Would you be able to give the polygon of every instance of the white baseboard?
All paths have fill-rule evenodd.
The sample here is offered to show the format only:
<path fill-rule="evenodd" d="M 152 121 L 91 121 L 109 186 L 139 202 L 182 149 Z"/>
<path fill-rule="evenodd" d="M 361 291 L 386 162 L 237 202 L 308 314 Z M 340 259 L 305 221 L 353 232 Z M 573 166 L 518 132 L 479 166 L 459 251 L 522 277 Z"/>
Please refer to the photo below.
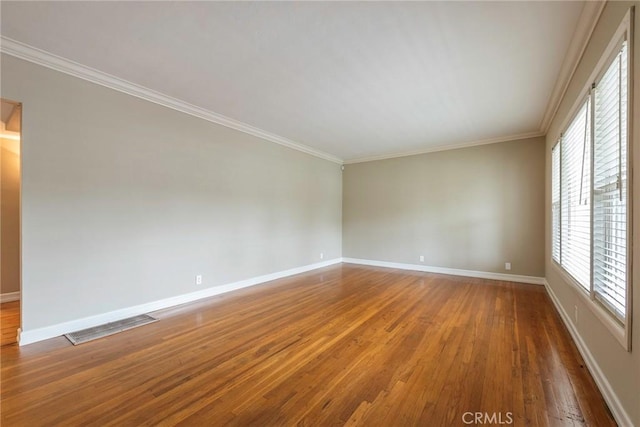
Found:
<path fill-rule="evenodd" d="M 633 427 L 633 423 L 627 412 L 624 409 L 617 396 L 600 367 L 579 333 L 574 324 L 556 296 L 553 290 L 545 279 L 544 285 L 555 307 L 563 321 L 587 366 L 615 419 L 619 426 L 628 427 Z"/>
<path fill-rule="evenodd" d="M 373 266 L 418 271 L 443 274 L 488 279 L 494 280 L 507 281 L 531 284 L 544 285 L 544 277 L 539 277 L 487 272 L 479 271 L 427 266 L 423 265 L 389 262 L 349 258 L 342 258 L 344 263 L 348 263 Z"/>
<path fill-rule="evenodd" d="M 4 293 L 0 294 L 0 303 L 10 302 L 20 300 L 20 291 L 16 291 L 14 292 Z"/>
<path fill-rule="evenodd" d="M 28 331 L 18 331 L 20 346 L 26 345 L 75 331 L 122 319 L 128 317 L 163 309 L 282 278 L 343 262 L 347 263 L 436 273 L 544 285 L 555 307 L 567 328 L 613 415 L 619 425 L 632 427 L 633 423 L 617 397 L 610 384 L 553 291 L 545 278 L 457 269 L 349 258 L 334 259 L 240 281 L 131 307 Z M 18 300 L 20 296 L 19 292 L 0 294 L 2 302 Z"/>
<path fill-rule="evenodd" d="M 22 346 L 62 335 L 67 333 L 100 325 L 133 316 L 171 307 L 228 292 L 252 286 L 339 263 L 342 262 L 341 257 L 330 260 L 243 280 L 225 285 L 217 286 L 181 295 L 96 315 L 32 330 L 22 330 L 19 335 L 19 345 Z"/>

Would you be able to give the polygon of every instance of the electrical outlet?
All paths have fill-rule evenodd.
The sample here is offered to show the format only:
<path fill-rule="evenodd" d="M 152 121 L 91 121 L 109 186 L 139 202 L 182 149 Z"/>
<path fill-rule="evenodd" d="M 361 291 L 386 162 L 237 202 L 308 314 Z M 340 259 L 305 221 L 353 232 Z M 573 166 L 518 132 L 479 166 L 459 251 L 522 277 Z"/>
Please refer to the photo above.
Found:
<path fill-rule="evenodd" d="M 202 284 L 202 275 L 196 275 L 195 281 L 197 286 Z"/>
<path fill-rule="evenodd" d="M 577 325 L 578 321 L 578 309 L 577 305 L 574 305 L 574 316 L 575 322 Z"/>
<path fill-rule="evenodd" d="M 322 251 L 320 254 L 320 259 L 323 259 L 324 258 L 324 254 Z"/>
<path fill-rule="evenodd" d="M 425 260 L 425 258 L 422 254 L 419 258 L 420 262 L 424 262 Z"/>
<path fill-rule="evenodd" d="M 510 262 L 506 262 L 505 265 L 505 270 L 510 271 L 511 269 L 511 264 Z"/>

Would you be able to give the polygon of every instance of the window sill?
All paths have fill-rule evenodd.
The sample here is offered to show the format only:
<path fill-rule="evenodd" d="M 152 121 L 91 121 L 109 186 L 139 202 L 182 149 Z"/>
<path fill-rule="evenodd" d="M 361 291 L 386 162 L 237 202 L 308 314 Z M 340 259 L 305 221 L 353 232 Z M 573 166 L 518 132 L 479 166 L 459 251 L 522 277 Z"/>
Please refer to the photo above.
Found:
<path fill-rule="evenodd" d="M 627 351 L 630 351 L 630 340 L 626 328 L 615 319 L 613 314 L 606 309 L 597 301 L 591 298 L 588 290 L 583 287 L 552 258 L 551 263 L 556 272 L 575 292 L 592 313 L 607 329 L 616 339 L 621 346 Z M 578 326 L 574 319 L 572 319 L 576 327 Z"/>

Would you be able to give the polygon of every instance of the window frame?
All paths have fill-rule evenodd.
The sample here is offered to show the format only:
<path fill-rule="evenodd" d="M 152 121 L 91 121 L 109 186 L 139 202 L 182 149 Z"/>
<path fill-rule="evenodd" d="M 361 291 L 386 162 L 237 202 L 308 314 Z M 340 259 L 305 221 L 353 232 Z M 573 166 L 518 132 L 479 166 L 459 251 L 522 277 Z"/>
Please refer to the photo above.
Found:
<path fill-rule="evenodd" d="M 631 250 L 633 236 L 630 230 L 632 221 L 631 212 L 632 205 L 631 192 L 631 185 L 632 175 L 630 167 L 631 165 L 631 150 L 632 142 L 630 128 L 631 116 L 628 115 L 630 110 L 629 106 L 627 105 L 626 118 L 627 131 L 626 138 L 627 149 L 626 168 L 626 182 L 627 182 L 625 194 L 627 203 L 626 210 L 626 223 L 627 227 L 626 234 L 626 262 L 627 266 L 625 274 L 626 287 L 625 288 L 625 319 L 615 315 L 615 307 L 608 307 L 609 302 L 599 300 L 595 289 L 595 285 L 592 280 L 591 286 L 592 298 L 602 305 L 609 311 L 624 325 L 630 306 L 631 301 L 629 292 L 629 288 L 632 288 L 632 279 L 630 265 L 632 255 Z M 631 76 L 629 75 L 631 71 L 631 57 L 630 53 L 631 45 L 627 35 L 618 39 L 614 46 L 613 50 L 607 58 L 603 67 L 597 75 L 594 84 L 597 86 L 602 80 L 604 76 L 616 59 L 626 39 L 627 45 L 627 103 L 631 101 L 631 92 L 632 88 L 630 84 Z M 592 191 L 591 196 L 591 203 L 592 219 L 595 206 L 594 202 L 595 178 L 595 145 L 592 151 L 591 166 L 592 169 L 591 184 Z M 594 105 L 592 113 L 593 126 L 592 131 L 593 144 L 595 144 L 595 92 L 591 97 Z M 593 219 L 591 224 L 592 248 L 592 258 L 595 251 L 594 237 L 595 233 L 595 224 Z M 591 262 L 591 276 L 594 277 L 595 262 Z"/>
<path fill-rule="evenodd" d="M 589 293 L 591 289 L 592 275 L 591 267 L 593 252 L 591 246 L 592 240 L 590 237 L 589 258 L 589 279 L 587 284 L 583 285 L 580 281 L 567 267 L 562 265 L 563 257 L 563 242 L 565 241 L 562 226 L 566 217 L 566 212 L 563 212 L 562 208 L 564 204 L 563 199 L 563 159 L 565 147 L 562 143 L 564 137 L 569 129 L 575 121 L 580 119 L 580 114 L 584 114 L 582 110 L 586 107 L 589 117 L 589 122 L 592 123 L 593 113 L 592 98 L 590 92 L 578 98 L 573 110 L 573 114 L 570 115 L 560 135 L 552 148 L 552 151 L 557 148 L 559 157 L 559 174 L 558 178 L 559 192 L 559 221 L 558 226 L 559 234 L 558 238 L 559 244 L 559 260 L 553 259 L 553 252 L 551 255 L 552 260 L 562 269 L 565 274 L 571 277 L 573 283 L 577 285 L 582 291 Z M 593 152 L 592 148 L 593 142 L 593 126 L 589 126 L 589 180 L 589 217 L 589 232 L 591 238 L 591 232 L 593 220 L 592 209 L 592 193 L 591 189 L 593 166 Z M 585 178 L 581 177 L 581 184 Z M 553 174 L 552 176 L 552 188 L 553 186 Z M 552 236 L 552 245 L 553 241 L 554 236 Z"/>
<path fill-rule="evenodd" d="M 590 208 L 591 212 L 590 225 L 590 279 L 589 288 L 585 289 L 560 263 L 562 250 L 562 209 L 560 213 L 559 261 L 553 257 L 553 226 L 549 227 L 551 232 L 550 263 L 565 281 L 571 285 L 585 304 L 627 351 L 631 351 L 631 337 L 633 298 L 633 181 L 633 74 L 634 70 L 633 55 L 633 9 L 629 9 L 597 63 L 560 127 L 560 134 L 555 138 L 556 142 L 551 146 L 550 161 L 554 149 L 559 148 L 560 163 L 558 180 L 560 194 L 562 194 L 562 136 L 573 122 L 588 98 L 591 104 L 590 149 L 591 172 L 590 181 Z M 609 308 L 596 298 L 593 276 L 594 262 L 594 229 L 593 206 L 594 164 L 595 94 L 592 88 L 600 81 L 616 58 L 625 40 L 627 44 L 627 127 L 626 131 L 627 141 L 627 177 L 626 198 L 627 202 L 626 259 L 626 277 L 625 316 L 622 320 Z M 551 185 L 553 188 L 553 165 L 551 165 Z M 560 207 L 563 199 L 560 195 Z"/>
<path fill-rule="evenodd" d="M 559 138 L 558 141 L 551 147 L 551 228 L 551 261 L 555 262 L 559 264 L 562 258 L 562 246 L 561 225 L 562 219 L 561 196 L 562 180 L 560 171 L 562 150 Z M 554 151 L 556 151 L 557 161 L 557 175 L 557 212 L 558 210 L 557 220 L 554 216 L 554 189 L 555 185 L 554 180 Z M 556 230 L 554 227 L 554 221 L 557 221 L 557 235 L 555 234 Z M 556 241 L 557 239 L 557 260 L 555 257 Z"/>

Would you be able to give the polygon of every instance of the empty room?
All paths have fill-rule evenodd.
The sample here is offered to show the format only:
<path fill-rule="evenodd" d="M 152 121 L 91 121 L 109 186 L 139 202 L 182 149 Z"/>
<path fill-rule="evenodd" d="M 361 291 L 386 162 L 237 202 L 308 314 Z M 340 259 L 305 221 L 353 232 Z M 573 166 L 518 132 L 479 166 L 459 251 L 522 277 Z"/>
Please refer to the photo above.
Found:
<path fill-rule="evenodd" d="M 0 422 L 2 426 L 112 426 L 165 425 L 206 426 L 482 426 L 640 426 L 640 267 L 640 232 L 640 174 L 632 172 L 640 160 L 640 79 L 638 1 L 339 1 L 225 2 L 203 1 L 4 1 L 0 2 L 0 70 L 1 126 Z"/>

